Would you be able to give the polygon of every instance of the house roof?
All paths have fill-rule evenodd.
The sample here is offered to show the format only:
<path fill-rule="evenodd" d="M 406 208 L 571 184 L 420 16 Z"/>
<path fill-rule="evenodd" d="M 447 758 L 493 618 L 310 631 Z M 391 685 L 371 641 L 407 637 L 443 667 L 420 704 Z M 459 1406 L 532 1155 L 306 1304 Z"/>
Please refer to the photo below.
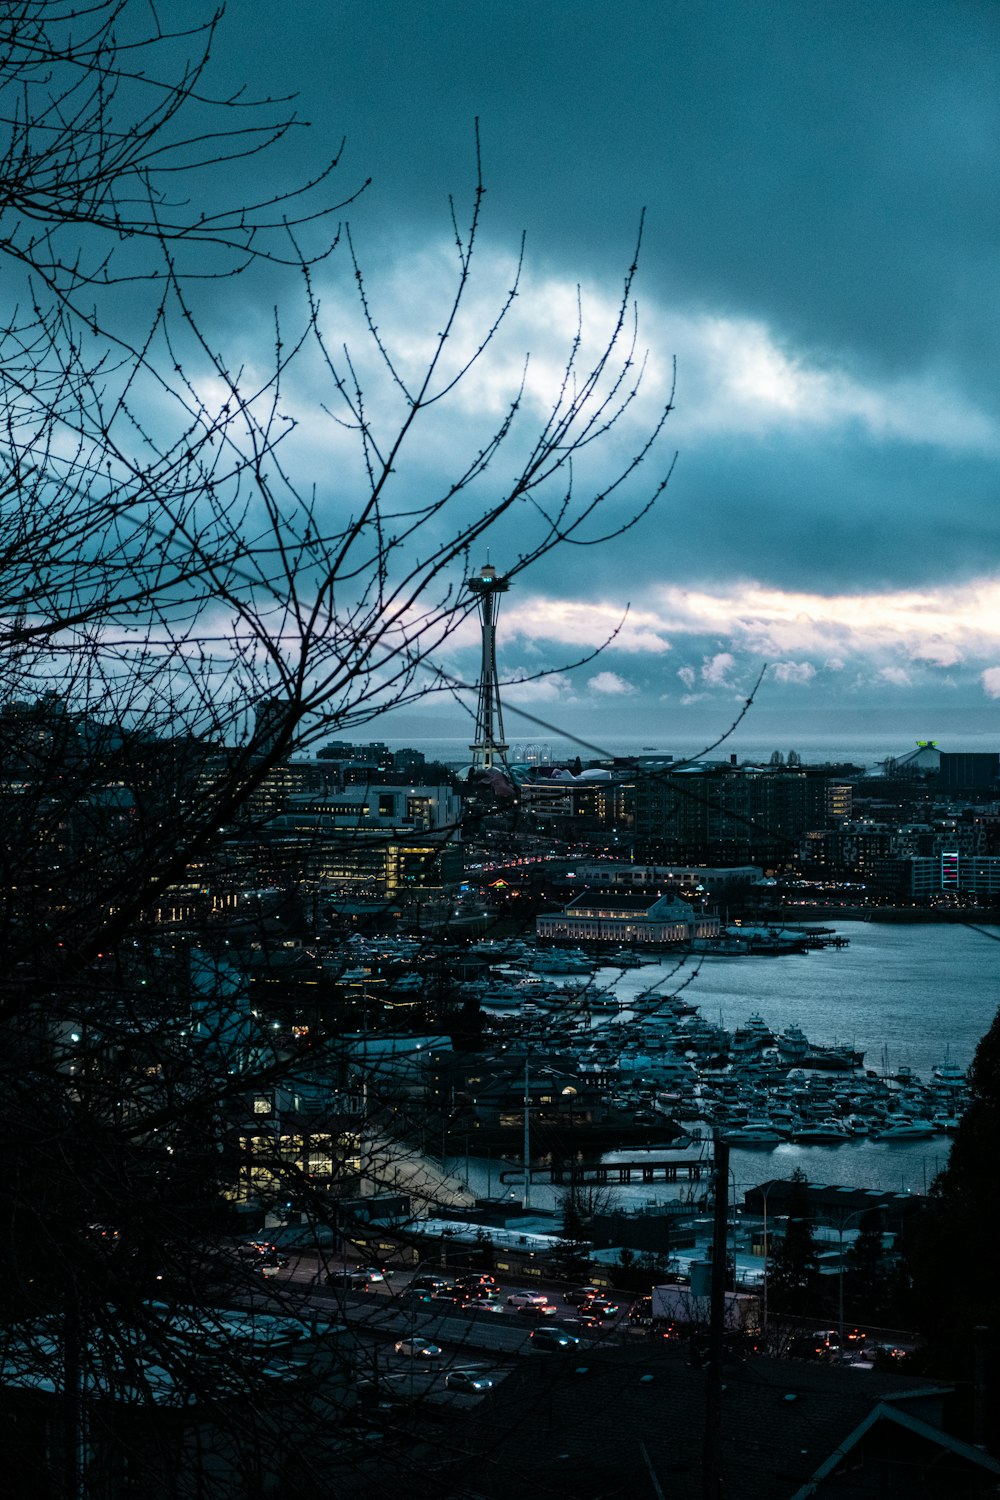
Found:
<path fill-rule="evenodd" d="M 808 1500 L 817 1495 L 821 1497 L 842 1493 L 855 1494 L 859 1489 L 853 1471 L 862 1447 L 878 1425 L 901 1429 L 904 1434 L 918 1441 L 907 1450 L 914 1471 L 920 1468 L 920 1449 L 924 1450 L 934 1468 L 939 1487 L 944 1494 L 956 1481 L 954 1476 L 962 1471 L 980 1479 L 985 1493 L 995 1493 L 1000 1472 L 1000 1463 L 983 1451 L 930 1425 L 905 1409 L 883 1401 L 860 1423 L 818 1469 L 810 1481 L 796 1492 L 791 1500 Z M 846 1491 L 838 1481 L 843 1479 L 845 1469 L 850 1475 Z M 977 1492 L 965 1482 L 960 1492 L 965 1494 Z M 915 1484 L 910 1493 L 919 1493 Z M 883 1442 L 882 1455 L 887 1451 Z"/>
<path fill-rule="evenodd" d="M 634 1346 L 577 1349 L 571 1354 L 524 1360 L 483 1407 L 466 1434 L 475 1456 L 452 1470 L 453 1489 L 437 1490 L 483 1500 L 508 1500 L 522 1483 L 536 1500 L 659 1500 L 702 1500 L 702 1456 L 707 1374 L 690 1365 L 685 1348 L 645 1340 Z M 885 1403 L 919 1385 L 896 1375 L 755 1357 L 725 1365 L 718 1455 L 725 1493 L 746 1500 L 786 1500 L 805 1495 L 831 1457 Z M 938 1430 L 922 1420 L 918 1424 L 932 1435 Z"/>

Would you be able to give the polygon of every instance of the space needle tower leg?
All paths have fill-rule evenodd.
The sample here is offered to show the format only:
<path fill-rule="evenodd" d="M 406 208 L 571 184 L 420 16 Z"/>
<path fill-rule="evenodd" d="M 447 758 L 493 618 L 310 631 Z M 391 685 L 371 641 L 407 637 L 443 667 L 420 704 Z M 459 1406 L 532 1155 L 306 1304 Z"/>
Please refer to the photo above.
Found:
<path fill-rule="evenodd" d="M 508 578 L 498 576 L 494 568 L 487 564 L 467 581 L 467 587 L 477 600 L 481 618 L 482 640 L 482 657 L 476 720 L 475 741 L 470 747 L 474 767 L 487 770 L 505 759 L 508 747 L 504 739 L 501 706 L 497 673 L 495 642 L 500 596 L 510 588 Z"/>

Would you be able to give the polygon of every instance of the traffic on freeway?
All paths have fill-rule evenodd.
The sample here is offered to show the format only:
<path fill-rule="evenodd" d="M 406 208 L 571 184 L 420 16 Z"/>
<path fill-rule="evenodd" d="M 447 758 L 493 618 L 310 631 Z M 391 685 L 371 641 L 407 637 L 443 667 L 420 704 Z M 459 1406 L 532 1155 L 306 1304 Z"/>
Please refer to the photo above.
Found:
<path fill-rule="evenodd" d="M 515 1359 L 528 1355 L 568 1355 L 598 1339 L 615 1338 L 629 1327 L 624 1306 L 597 1287 L 510 1283 L 483 1271 L 445 1273 L 422 1265 L 405 1270 L 338 1259 L 324 1264 L 314 1255 L 282 1255 L 265 1244 L 258 1253 L 270 1263 L 262 1275 L 261 1298 L 304 1301 L 317 1310 L 333 1311 L 357 1335 L 381 1347 L 382 1374 L 377 1386 L 382 1400 L 387 1385 L 399 1388 L 400 1400 L 419 1393 L 472 1403 L 487 1396 Z"/>

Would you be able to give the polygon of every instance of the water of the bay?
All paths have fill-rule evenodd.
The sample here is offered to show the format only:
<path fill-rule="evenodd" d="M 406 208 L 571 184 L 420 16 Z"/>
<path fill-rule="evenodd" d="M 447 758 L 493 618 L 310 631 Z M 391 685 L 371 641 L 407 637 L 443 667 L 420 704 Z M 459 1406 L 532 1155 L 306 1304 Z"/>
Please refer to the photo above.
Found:
<path fill-rule="evenodd" d="M 866 1066 L 879 1072 L 906 1067 L 925 1080 L 934 1065 L 947 1059 L 965 1069 L 1000 1006 L 1000 928 L 942 924 L 890 924 L 875 922 L 825 923 L 850 940 L 848 947 L 773 958 L 715 958 L 702 962 L 683 993 L 711 1022 L 720 1020 L 730 1032 L 758 1012 L 775 1032 L 795 1023 L 813 1043 L 846 1042 L 864 1051 Z M 732 1150 L 731 1165 L 738 1190 L 802 1169 L 810 1182 L 922 1193 L 946 1162 L 950 1141 L 944 1134 L 925 1141 L 889 1144 L 866 1138 L 834 1147 L 785 1144 L 766 1150 Z M 623 996 L 655 984 L 675 991 L 687 976 L 688 967 L 666 962 L 626 972 L 615 981 Z M 468 1168 L 473 1189 L 498 1191 L 498 1162 L 472 1161 Z M 614 1189 L 621 1206 L 639 1207 L 657 1191 L 648 1184 Z M 542 1207 L 551 1195 L 533 1187 L 533 1199 Z M 640 1159 L 643 1153 L 628 1151 L 629 1159 Z M 609 971 L 601 971 L 600 982 L 612 977 Z"/>

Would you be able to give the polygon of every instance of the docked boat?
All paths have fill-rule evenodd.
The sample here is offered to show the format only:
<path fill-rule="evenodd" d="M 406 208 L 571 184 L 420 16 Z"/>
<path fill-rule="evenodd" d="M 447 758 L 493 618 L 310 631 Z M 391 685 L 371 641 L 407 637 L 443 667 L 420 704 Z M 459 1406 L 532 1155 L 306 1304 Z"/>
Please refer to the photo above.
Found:
<path fill-rule="evenodd" d="M 803 934 L 794 930 L 772 927 L 741 925 L 726 929 L 723 936 L 747 943 L 748 956 L 782 956 L 792 954 L 804 954 L 809 952 L 809 943 Z"/>
<path fill-rule="evenodd" d="M 835 1120 L 825 1120 L 819 1122 L 801 1125 L 793 1131 L 790 1138 L 795 1144 L 808 1145 L 827 1145 L 840 1144 L 851 1139 L 851 1133 L 846 1126 Z"/>
<path fill-rule="evenodd" d="M 632 969 L 641 967 L 650 961 L 647 957 L 628 949 L 614 949 L 602 959 L 602 966 L 623 969 Z"/>
<path fill-rule="evenodd" d="M 592 973 L 594 965 L 588 957 L 578 950 L 562 950 L 554 948 L 537 950 L 527 961 L 528 967 L 537 974 L 570 975 L 584 975 Z"/>
<path fill-rule="evenodd" d="M 903 1142 L 932 1138 L 939 1130 L 932 1121 L 915 1119 L 907 1120 L 900 1119 L 886 1125 L 877 1132 L 876 1138 L 881 1142 Z"/>
<path fill-rule="evenodd" d="M 748 1122 L 744 1125 L 721 1131 L 721 1141 L 732 1147 L 755 1149 L 774 1147 L 785 1142 L 788 1136 L 769 1122 Z"/>
<path fill-rule="evenodd" d="M 469 996 L 477 999 L 482 1007 L 489 1010 L 510 1010 L 519 1009 L 527 1000 L 535 998 L 520 985 L 501 981 L 497 981 L 480 985 L 472 985 L 465 987 L 465 991 Z"/>
<path fill-rule="evenodd" d="M 688 950 L 699 958 L 712 957 L 726 957 L 747 956 L 750 952 L 750 943 L 748 938 L 743 938 L 728 934 L 720 934 L 713 937 L 696 937 L 691 939 L 688 945 Z"/>
<path fill-rule="evenodd" d="M 810 1043 L 801 1028 L 791 1023 L 776 1037 L 776 1043 L 781 1060 L 791 1066 L 801 1065 L 801 1061 L 810 1052 Z"/>
<path fill-rule="evenodd" d="M 850 1072 L 862 1068 L 864 1063 L 864 1052 L 854 1048 L 835 1044 L 827 1046 L 811 1044 L 809 1050 L 800 1060 L 798 1064 L 801 1068 L 828 1071 Z"/>
<path fill-rule="evenodd" d="M 931 1076 L 936 1084 L 957 1087 L 964 1086 L 967 1080 L 965 1070 L 946 1057 L 942 1062 L 934 1065 L 931 1070 Z"/>

